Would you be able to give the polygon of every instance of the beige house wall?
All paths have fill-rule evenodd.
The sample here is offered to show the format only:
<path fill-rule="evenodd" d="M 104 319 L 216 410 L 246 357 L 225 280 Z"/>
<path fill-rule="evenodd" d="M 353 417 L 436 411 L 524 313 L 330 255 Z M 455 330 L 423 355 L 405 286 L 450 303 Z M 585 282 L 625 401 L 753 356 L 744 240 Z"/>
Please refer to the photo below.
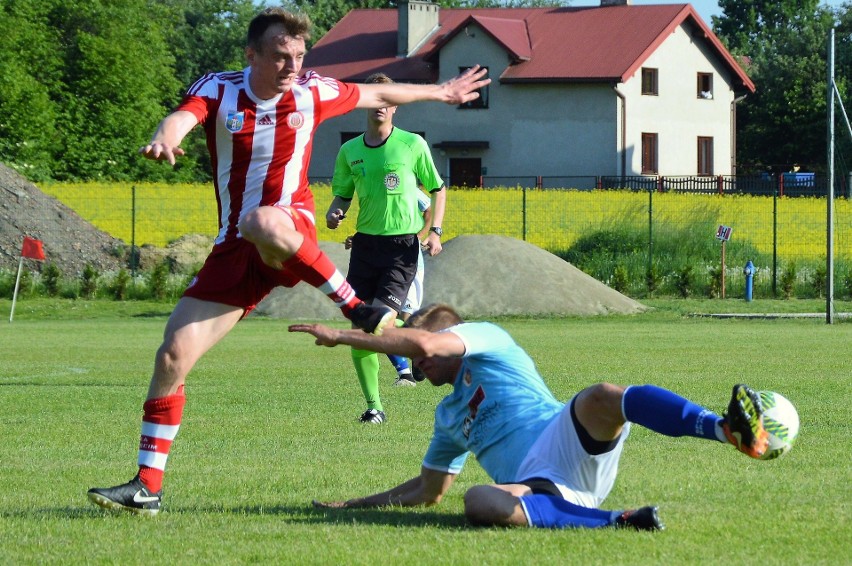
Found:
<path fill-rule="evenodd" d="M 506 51 L 475 24 L 456 36 L 440 51 L 440 81 L 453 77 L 459 69 L 477 63 L 490 68 L 489 108 L 464 110 L 436 103 L 419 103 L 399 108 L 394 123 L 402 128 L 423 133 L 430 146 L 446 141 L 488 141 L 489 149 L 433 149 L 433 157 L 440 172 L 448 180 L 451 157 L 479 157 L 488 177 L 635 175 L 641 174 L 641 132 L 657 132 L 659 140 L 659 172 L 664 175 L 697 175 L 697 136 L 714 138 L 714 174 L 731 174 L 731 104 L 734 96 L 726 70 L 701 40 L 692 39 L 687 25 L 677 29 L 642 65 L 659 69 L 659 96 L 641 96 L 641 68 L 624 84 L 500 84 L 499 77 L 509 62 Z M 331 177 L 342 132 L 363 132 L 366 119 L 364 110 L 358 110 L 324 123 L 317 132 L 309 175 L 313 178 Z M 697 72 L 713 73 L 713 100 L 697 98 Z M 622 103 L 613 86 L 626 97 L 625 154 L 622 158 Z M 627 166 L 622 172 L 622 159 Z"/>
<path fill-rule="evenodd" d="M 618 89 L 626 96 L 628 175 L 641 174 L 641 133 L 657 133 L 659 144 L 658 150 L 660 175 L 698 175 L 698 137 L 712 137 L 714 150 L 713 175 L 730 175 L 732 166 L 732 122 L 731 107 L 734 96 L 729 73 L 715 55 L 705 47 L 706 41 L 693 39 L 688 26 L 681 26 L 643 63 L 642 67 L 658 69 L 658 96 L 641 95 L 641 68 Z M 711 73 L 713 77 L 713 99 L 698 98 L 697 73 Z"/>

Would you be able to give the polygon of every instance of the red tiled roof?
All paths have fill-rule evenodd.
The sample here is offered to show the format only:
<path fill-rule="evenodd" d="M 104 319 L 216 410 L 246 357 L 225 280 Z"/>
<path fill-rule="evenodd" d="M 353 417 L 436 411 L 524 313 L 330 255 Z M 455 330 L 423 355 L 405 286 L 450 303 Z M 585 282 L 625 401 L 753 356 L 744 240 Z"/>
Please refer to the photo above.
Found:
<path fill-rule="evenodd" d="M 528 61 L 532 55 L 532 46 L 525 19 L 513 19 L 502 17 L 491 17 L 475 15 L 470 15 L 451 31 L 443 35 L 439 41 L 431 49 L 431 53 L 435 54 L 454 37 L 459 33 L 468 28 L 469 24 L 476 24 L 489 34 L 495 41 L 503 46 L 512 56 L 513 62 Z"/>
<path fill-rule="evenodd" d="M 443 45 L 471 24 L 476 24 L 507 50 L 512 63 L 498 77 L 503 82 L 575 82 L 626 81 L 675 29 L 686 22 L 694 37 L 706 40 L 734 76 L 736 87 L 753 91 L 755 86 L 690 4 L 565 8 L 500 8 L 440 9 L 439 28 L 411 57 L 397 57 L 397 31 L 398 13 L 396 9 L 353 9 L 308 51 L 304 67 L 325 75 L 351 81 L 361 81 L 374 72 L 383 71 L 399 82 L 435 82 L 437 78 L 437 55 Z"/>

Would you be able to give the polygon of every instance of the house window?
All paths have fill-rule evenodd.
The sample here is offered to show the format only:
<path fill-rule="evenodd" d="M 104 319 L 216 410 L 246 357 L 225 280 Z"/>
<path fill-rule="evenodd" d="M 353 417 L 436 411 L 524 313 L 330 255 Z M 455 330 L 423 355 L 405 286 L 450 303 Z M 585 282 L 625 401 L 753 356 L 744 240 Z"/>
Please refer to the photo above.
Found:
<path fill-rule="evenodd" d="M 642 68 L 642 95 L 658 95 L 658 70 L 655 68 Z"/>
<path fill-rule="evenodd" d="M 484 86 L 476 91 L 480 94 L 478 98 L 458 106 L 459 109 L 487 109 L 489 100 L 489 85 Z M 464 72 L 471 67 L 459 67 L 459 73 Z M 489 69 L 485 66 L 486 71 Z"/>
<path fill-rule="evenodd" d="M 710 176 L 714 175 L 713 168 L 713 137 L 698 137 L 698 161 L 697 159 L 698 167 L 697 175 Z"/>
<path fill-rule="evenodd" d="M 658 135 L 655 133 L 642 133 L 642 174 L 658 174 Z"/>
<path fill-rule="evenodd" d="M 701 99 L 713 99 L 713 75 L 710 73 L 698 73 L 697 78 L 697 96 Z"/>
<path fill-rule="evenodd" d="M 485 173 L 480 158 L 452 158 L 449 160 L 450 172 L 450 186 L 457 187 L 478 187 L 482 186 L 482 177 Z"/>

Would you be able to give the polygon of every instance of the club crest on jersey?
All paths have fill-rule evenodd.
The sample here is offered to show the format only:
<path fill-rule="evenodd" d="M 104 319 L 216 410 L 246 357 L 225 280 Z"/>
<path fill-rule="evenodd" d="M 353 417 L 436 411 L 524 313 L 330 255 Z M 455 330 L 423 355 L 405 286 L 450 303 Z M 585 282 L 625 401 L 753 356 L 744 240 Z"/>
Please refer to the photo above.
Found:
<path fill-rule="evenodd" d="M 290 113 L 287 117 L 287 125 L 292 129 L 299 129 L 304 125 L 305 119 L 302 113 L 297 111 Z"/>
<path fill-rule="evenodd" d="M 244 112 L 228 112 L 227 118 L 225 124 L 227 130 L 233 133 L 239 132 L 242 128 L 244 124 L 245 114 Z"/>
<path fill-rule="evenodd" d="M 398 174 L 394 173 L 387 173 L 384 178 L 384 183 L 386 188 L 391 191 L 396 190 L 400 185 L 400 178 Z"/>

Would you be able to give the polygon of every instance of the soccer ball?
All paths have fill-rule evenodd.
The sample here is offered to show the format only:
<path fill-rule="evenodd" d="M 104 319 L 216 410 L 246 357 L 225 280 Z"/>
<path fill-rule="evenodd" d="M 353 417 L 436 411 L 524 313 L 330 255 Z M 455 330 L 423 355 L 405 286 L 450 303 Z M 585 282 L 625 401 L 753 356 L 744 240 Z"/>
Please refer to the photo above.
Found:
<path fill-rule="evenodd" d="M 797 411 L 790 401 L 778 393 L 771 391 L 760 391 L 759 394 L 763 409 L 763 425 L 769 435 L 769 445 L 761 459 L 766 460 L 774 459 L 788 452 L 792 447 L 799 433 L 799 417 Z"/>

